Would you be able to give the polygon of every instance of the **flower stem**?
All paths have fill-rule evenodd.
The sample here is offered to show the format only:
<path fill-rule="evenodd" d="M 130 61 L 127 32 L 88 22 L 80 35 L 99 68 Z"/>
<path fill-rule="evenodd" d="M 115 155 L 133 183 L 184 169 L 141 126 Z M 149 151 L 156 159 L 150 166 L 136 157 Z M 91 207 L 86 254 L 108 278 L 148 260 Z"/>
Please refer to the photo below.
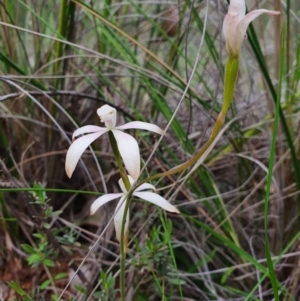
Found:
<path fill-rule="evenodd" d="M 121 301 L 125 301 L 125 263 L 127 243 L 127 233 L 125 236 L 125 225 L 127 213 L 129 209 L 131 198 L 132 193 L 129 194 L 125 201 L 126 203 L 124 212 L 122 220 L 121 230 L 120 245 L 120 285 Z M 130 191 L 131 185 L 128 178 L 127 174 L 124 168 L 122 163 L 122 159 L 118 147 L 117 142 L 112 132 L 110 130 L 108 133 L 111 146 L 119 169 L 120 175 L 127 191 Z"/>
<path fill-rule="evenodd" d="M 119 169 L 120 175 L 122 179 L 127 191 L 129 191 L 131 186 L 126 172 L 123 166 L 122 161 L 122 160 L 117 143 L 117 142 L 111 130 L 108 133 L 110 142 L 117 165 Z"/>
<path fill-rule="evenodd" d="M 121 253 L 120 256 L 120 285 L 121 297 L 121 301 L 125 301 L 125 263 L 127 246 L 128 238 L 128 233 L 125 234 L 125 225 L 127 213 L 128 212 L 131 201 L 133 191 L 130 191 L 127 197 L 125 202 L 126 202 L 123 216 L 122 221 L 121 229 L 120 246 Z"/>
<path fill-rule="evenodd" d="M 209 148 L 212 144 L 222 128 L 224 123 L 226 114 L 229 107 L 233 99 L 236 82 L 239 66 L 239 58 L 230 56 L 227 62 L 225 70 L 224 87 L 224 100 L 222 109 L 217 118 L 215 124 L 213 128 L 210 136 L 208 140 L 204 145 L 191 159 L 184 163 L 168 171 L 154 175 L 138 183 L 135 188 L 146 182 L 152 181 L 152 180 L 166 176 L 172 175 L 183 171 L 197 162 L 200 158 Z"/>
<path fill-rule="evenodd" d="M 224 89 L 224 101 L 221 113 L 225 116 L 227 111 L 232 101 L 234 94 L 235 86 L 238 72 L 239 64 L 239 59 L 236 57 L 229 57 L 228 61 L 225 68 Z"/>

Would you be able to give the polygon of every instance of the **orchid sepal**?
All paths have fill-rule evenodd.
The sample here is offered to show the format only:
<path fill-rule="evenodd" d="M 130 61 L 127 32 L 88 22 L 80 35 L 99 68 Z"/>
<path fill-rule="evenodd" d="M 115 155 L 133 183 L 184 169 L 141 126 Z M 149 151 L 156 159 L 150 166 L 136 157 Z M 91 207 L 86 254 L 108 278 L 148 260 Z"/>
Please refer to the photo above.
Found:
<path fill-rule="evenodd" d="M 104 132 L 100 131 L 95 133 L 89 134 L 79 138 L 72 143 L 67 152 L 66 159 L 65 167 L 66 173 L 70 179 L 72 175 L 79 160 L 83 153 L 89 145 L 103 134 Z"/>

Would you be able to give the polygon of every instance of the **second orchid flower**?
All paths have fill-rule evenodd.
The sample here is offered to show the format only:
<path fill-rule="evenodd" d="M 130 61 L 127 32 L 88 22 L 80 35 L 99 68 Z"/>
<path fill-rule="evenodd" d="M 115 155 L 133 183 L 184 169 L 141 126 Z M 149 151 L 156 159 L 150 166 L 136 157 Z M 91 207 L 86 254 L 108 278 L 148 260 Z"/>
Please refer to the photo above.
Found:
<path fill-rule="evenodd" d="M 118 198 L 120 198 L 117 206 L 115 210 L 116 212 L 114 219 L 117 240 L 120 241 L 121 239 L 121 232 L 122 222 L 124 214 L 127 194 L 128 191 L 126 189 L 122 179 L 120 179 L 119 183 L 122 193 L 113 193 L 104 195 L 96 199 L 93 203 L 91 207 L 90 213 L 93 214 L 102 206 L 108 202 Z M 172 205 L 165 199 L 159 195 L 148 190 L 155 191 L 155 187 L 148 183 L 144 183 L 135 190 L 132 195 L 134 196 L 152 203 L 158 206 L 167 211 L 175 213 L 179 213 L 178 209 Z M 126 215 L 125 226 L 125 242 L 127 242 L 128 235 L 129 221 L 129 211 Z M 135 183 L 132 177 L 128 176 L 131 186 Z"/>
<path fill-rule="evenodd" d="M 271 15 L 277 15 L 281 13 L 278 11 L 273 11 L 264 9 L 260 9 L 252 11 L 245 15 L 246 8 L 244 0 L 230 0 L 230 4 L 229 6 L 228 13 L 224 19 L 223 28 L 225 38 L 226 42 L 227 51 L 231 57 L 238 57 L 240 52 L 241 47 L 249 24 L 256 18 L 260 15 L 264 13 Z"/>

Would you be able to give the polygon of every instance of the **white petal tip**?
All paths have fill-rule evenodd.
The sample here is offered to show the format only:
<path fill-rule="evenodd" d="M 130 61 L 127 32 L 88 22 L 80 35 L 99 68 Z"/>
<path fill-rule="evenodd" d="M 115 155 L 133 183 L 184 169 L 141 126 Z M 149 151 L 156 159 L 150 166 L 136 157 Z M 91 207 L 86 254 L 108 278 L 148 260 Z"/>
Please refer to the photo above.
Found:
<path fill-rule="evenodd" d="M 167 211 L 171 213 L 180 214 L 180 211 L 175 207 L 171 205 L 172 207 L 173 208 L 169 208 Z"/>
<path fill-rule="evenodd" d="M 279 11 L 267 11 L 265 12 L 269 15 L 276 16 L 274 15 L 279 15 L 282 13 Z"/>
<path fill-rule="evenodd" d="M 94 204 L 95 204 L 94 202 L 91 206 L 90 211 L 90 215 L 94 215 L 98 209 L 98 207 L 96 208 Z"/>
<path fill-rule="evenodd" d="M 68 169 L 66 169 L 66 173 L 69 179 L 72 177 L 73 171 L 71 171 Z"/>

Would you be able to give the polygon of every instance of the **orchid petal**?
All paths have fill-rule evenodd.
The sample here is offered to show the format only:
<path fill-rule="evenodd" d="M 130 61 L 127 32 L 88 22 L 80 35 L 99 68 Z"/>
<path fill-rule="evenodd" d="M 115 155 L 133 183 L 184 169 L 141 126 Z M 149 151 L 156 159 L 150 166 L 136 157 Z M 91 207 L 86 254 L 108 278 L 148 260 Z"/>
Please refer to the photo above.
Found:
<path fill-rule="evenodd" d="M 163 130 L 156 125 L 150 123 L 138 121 L 133 121 L 117 127 L 115 128 L 120 130 L 131 129 L 139 129 L 146 130 L 157 133 L 158 134 L 163 135 Z"/>
<path fill-rule="evenodd" d="M 102 206 L 108 202 L 122 196 L 124 194 L 120 193 L 113 193 L 109 194 L 103 195 L 96 199 L 92 204 L 90 210 L 90 215 L 92 215 Z"/>
<path fill-rule="evenodd" d="M 138 197 L 142 199 L 152 203 L 158 206 L 167 211 L 175 213 L 179 213 L 178 209 L 172 205 L 165 199 L 159 195 L 155 193 L 149 192 L 134 192 L 133 195 Z"/>
<path fill-rule="evenodd" d="M 129 173 L 135 181 L 138 179 L 140 172 L 140 156 L 138 144 L 136 140 L 131 136 L 118 130 L 112 130 L 112 131 L 117 142 L 118 148 L 122 158 L 125 166 Z"/>
<path fill-rule="evenodd" d="M 115 210 L 116 213 L 114 218 L 114 222 L 116 234 L 117 241 L 118 239 L 119 243 L 121 239 L 121 235 L 122 221 L 123 219 L 126 202 L 126 196 L 122 196 Z M 128 231 L 129 223 L 129 209 L 127 212 L 124 230 L 125 236 Z"/>
<path fill-rule="evenodd" d="M 260 10 L 255 10 L 250 12 L 238 23 L 236 33 L 237 47 L 240 49 L 241 46 L 248 27 L 250 23 L 251 22 L 256 18 L 262 14 L 265 13 L 271 15 L 278 15 L 281 13 L 278 11 L 274 11 L 263 9 L 258 9 Z"/>
<path fill-rule="evenodd" d="M 141 185 L 136 189 L 134 190 L 136 191 L 140 191 L 148 189 L 155 191 L 156 190 L 154 186 L 153 185 L 148 183 L 145 183 Z"/>
<path fill-rule="evenodd" d="M 90 144 L 104 133 L 105 132 L 96 132 L 98 133 L 89 134 L 79 138 L 72 143 L 67 152 L 65 166 L 66 172 L 69 178 L 71 177 L 74 170 L 81 156 L 86 149 Z"/>
<path fill-rule="evenodd" d="M 76 129 L 72 136 L 72 140 L 74 140 L 74 138 L 82 134 L 94 133 L 95 132 L 100 132 L 102 131 L 103 133 L 107 131 L 108 131 L 108 129 L 97 126 L 91 125 L 86 125 L 88 126 L 84 126 L 80 128 Z"/>

